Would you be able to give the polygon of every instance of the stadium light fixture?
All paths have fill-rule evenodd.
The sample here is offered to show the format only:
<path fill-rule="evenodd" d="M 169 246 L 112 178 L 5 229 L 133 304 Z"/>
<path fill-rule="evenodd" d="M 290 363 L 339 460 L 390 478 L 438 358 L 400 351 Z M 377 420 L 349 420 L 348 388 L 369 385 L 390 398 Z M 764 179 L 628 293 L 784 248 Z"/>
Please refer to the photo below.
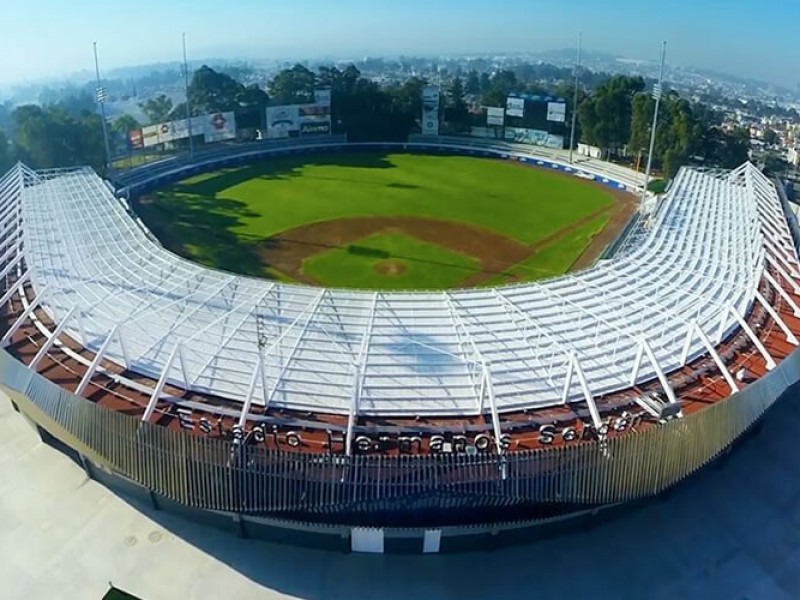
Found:
<path fill-rule="evenodd" d="M 655 106 L 647 164 L 644 183 L 642 192 L 640 208 L 640 213 L 644 214 L 651 173 L 658 119 L 660 104 L 663 93 L 663 82 L 667 43 L 665 40 L 662 44 L 661 58 L 658 83 L 653 88 L 652 96 L 655 100 Z"/>
<path fill-rule="evenodd" d="M 106 157 L 106 166 L 110 167 L 112 163 L 111 158 L 111 153 L 108 134 L 106 117 L 105 104 L 108 99 L 108 93 L 106 89 L 102 87 L 97 48 L 97 42 L 93 42 L 93 46 L 96 77 L 96 101 L 99 105 L 101 114 L 104 145 Z"/>
<path fill-rule="evenodd" d="M 574 153 L 575 138 L 577 122 L 578 102 L 580 79 L 581 51 L 582 51 L 582 33 L 579 33 L 577 51 L 577 55 L 575 69 L 575 85 L 572 112 L 572 120 L 570 140 L 570 152 L 569 159 L 570 165 L 574 163 L 573 157 Z"/>
<path fill-rule="evenodd" d="M 184 78 L 186 101 L 186 113 L 187 127 L 189 139 L 189 152 L 190 160 L 194 155 L 194 146 L 192 126 L 191 108 L 189 94 L 189 72 L 186 45 L 186 34 L 185 31 L 182 35 L 183 64 L 182 67 Z"/>

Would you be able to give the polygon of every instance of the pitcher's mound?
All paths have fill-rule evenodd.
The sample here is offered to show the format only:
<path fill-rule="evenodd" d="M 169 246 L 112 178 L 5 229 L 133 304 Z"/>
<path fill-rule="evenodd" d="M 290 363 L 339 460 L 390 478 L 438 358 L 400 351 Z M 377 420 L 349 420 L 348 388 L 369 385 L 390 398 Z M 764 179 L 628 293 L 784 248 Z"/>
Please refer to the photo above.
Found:
<path fill-rule="evenodd" d="M 374 268 L 376 272 L 384 276 L 391 277 L 397 277 L 403 274 L 407 268 L 406 264 L 401 261 L 395 260 L 384 260 L 375 264 Z"/>

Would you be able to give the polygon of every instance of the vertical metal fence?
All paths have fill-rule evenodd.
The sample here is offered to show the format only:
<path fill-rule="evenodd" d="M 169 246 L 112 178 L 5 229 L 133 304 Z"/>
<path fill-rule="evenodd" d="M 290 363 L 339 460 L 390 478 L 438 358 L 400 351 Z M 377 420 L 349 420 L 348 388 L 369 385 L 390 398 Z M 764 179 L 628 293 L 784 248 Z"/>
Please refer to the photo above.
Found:
<path fill-rule="evenodd" d="M 800 350 L 782 362 L 773 372 L 726 400 L 680 420 L 610 440 L 604 445 L 593 443 L 513 453 L 504 456 L 453 454 L 430 456 L 325 456 L 278 451 L 256 446 L 237 446 L 229 441 L 169 430 L 98 406 L 63 389 L 25 367 L 5 352 L 0 351 L 0 384 L 23 411 L 49 433 L 104 468 L 124 476 L 169 499 L 195 508 L 253 514 L 303 511 L 309 515 L 342 511 L 357 512 L 392 506 L 446 508 L 465 506 L 493 507 L 535 503 L 608 504 L 632 500 L 659 493 L 708 463 L 753 425 L 792 384 L 800 380 Z"/>

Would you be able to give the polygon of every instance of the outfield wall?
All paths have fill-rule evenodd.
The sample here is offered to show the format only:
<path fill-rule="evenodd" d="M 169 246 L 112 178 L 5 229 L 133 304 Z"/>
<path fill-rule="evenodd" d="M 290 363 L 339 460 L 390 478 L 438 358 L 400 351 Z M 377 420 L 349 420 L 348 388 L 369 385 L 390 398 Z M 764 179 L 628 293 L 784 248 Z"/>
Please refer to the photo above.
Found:
<path fill-rule="evenodd" d="M 518 528 L 555 527 L 572 517 L 581 519 L 615 504 L 640 500 L 663 492 L 714 460 L 758 421 L 770 407 L 800 381 L 800 349 L 778 365 L 771 373 L 724 401 L 677 421 L 607 441 L 604 447 L 593 443 L 520 452 L 508 455 L 449 455 L 437 457 L 318 456 L 271 450 L 169 430 L 99 406 L 68 391 L 27 368 L 4 351 L 0 351 L 0 388 L 50 443 L 72 455 L 92 477 L 130 495 L 149 500 L 156 507 L 171 510 L 218 526 L 235 525 L 240 534 L 308 545 L 341 546 L 343 538 L 392 540 L 407 551 L 434 537 L 433 551 L 445 550 L 455 539 L 490 536 L 506 531 L 511 539 Z"/>
<path fill-rule="evenodd" d="M 175 183 L 189 177 L 220 169 L 237 167 L 268 158 L 321 152 L 380 151 L 423 152 L 427 154 L 443 153 L 451 155 L 466 155 L 517 161 L 537 167 L 559 171 L 632 193 L 641 193 L 641 177 L 638 173 L 620 166 L 594 160 L 586 160 L 573 165 L 562 152 L 519 144 L 463 138 L 413 136 L 407 143 L 391 142 L 370 142 L 348 143 L 344 137 L 326 137 L 310 139 L 288 140 L 282 143 L 258 143 L 242 145 L 233 145 L 207 153 L 197 155 L 193 161 L 172 159 L 117 173 L 110 178 L 119 197 L 135 197 Z"/>

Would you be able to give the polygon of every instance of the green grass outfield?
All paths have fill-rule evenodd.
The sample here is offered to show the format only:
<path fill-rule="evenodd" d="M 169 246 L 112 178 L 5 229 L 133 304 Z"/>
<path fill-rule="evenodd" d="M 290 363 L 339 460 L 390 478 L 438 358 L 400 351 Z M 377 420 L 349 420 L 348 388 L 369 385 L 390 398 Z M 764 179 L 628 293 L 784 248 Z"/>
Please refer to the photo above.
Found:
<path fill-rule="evenodd" d="M 350 247 L 330 250 L 306 259 L 303 264 L 303 273 L 314 278 L 323 286 L 362 289 L 399 290 L 420 289 L 449 289 L 457 286 L 459 282 L 480 269 L 480 262 L 476 259 L 400 233 L 378 233 L 359 240 Z M 388 263 L 399 266 L 398 273 L 382 274 L 377 270 Z"/>
<path fill-rule="evenodd" d="M 139 203 L 137 210 L 142 219 L 168 247 L 204 265 L 242 274 L 288 280 L 292 279 L 265 264 L 259 249 L 277 234 L 305 225 L 344 218 L 402 216 L 454 221 L 482 227 L 529 246 L 589 215 L 613 206 L 614 196 L 579 179 L 509 162 L 482 158 L 373 153 L 352 154 L 305 155 L 277 158 L 245 167 L 223 170 L 190 178 Z M 404 282 L 411 289 L 428 287 L 422 268 L 408 268 Z M 361 286 L 383 288 L 380 278 L 374 285 L 362 277 L 347 275 Z M 388 289 L 396 289 L 397 281 L 391 281 Z"/>
<path fill-rule="evenodd" d="M 582 255 L 594 238 L 607 224 L 611 217 L 601 216 L 582 225 L 560 239 L 556 243 L 546 246 L 529 258 L 515 265 L 502 274 L 493 277 L 485 283 L 486 287 L 503 285 L 515 282 L 528 281 L 553 277 L 561 275 L 569 271 L 577 259 Z"/>

